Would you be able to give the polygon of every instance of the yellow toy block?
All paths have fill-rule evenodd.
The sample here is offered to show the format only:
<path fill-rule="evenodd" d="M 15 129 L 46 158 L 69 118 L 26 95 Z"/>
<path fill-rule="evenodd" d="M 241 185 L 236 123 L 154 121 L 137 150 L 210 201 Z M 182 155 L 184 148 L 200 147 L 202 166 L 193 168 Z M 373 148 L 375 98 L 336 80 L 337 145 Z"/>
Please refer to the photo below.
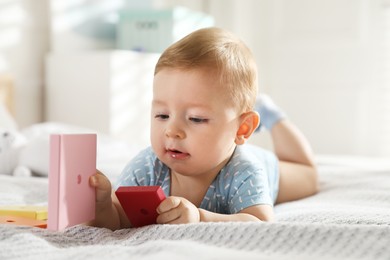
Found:
<path fill-rule="evenodd" d="M 39 220 L 21 217 L 11 216 L 0 216 L 0 224 L 6 224 L 22 226 L 29 226 L 43 228 L 47 228 L 47 221 L 45 220 Z"/>
<path fill-rule="evenodd" d="M 24 206 L 0 206 L 0 216 L 12 216 L 28 218 L 38 220 L 47 220 L 48 211 L 47 206 L 35 206 L 28 205 Z"/>

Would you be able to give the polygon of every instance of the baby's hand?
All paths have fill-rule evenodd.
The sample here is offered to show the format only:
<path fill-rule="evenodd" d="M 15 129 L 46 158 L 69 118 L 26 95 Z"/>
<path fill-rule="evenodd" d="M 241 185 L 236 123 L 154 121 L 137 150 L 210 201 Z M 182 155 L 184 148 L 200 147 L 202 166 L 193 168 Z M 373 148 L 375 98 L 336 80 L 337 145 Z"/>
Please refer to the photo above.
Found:
<path fill-rule="evenodd" d="M 195 223 L 200 222 L 200 214 L 198 208 L 193 204 L 189 201 L 181 197 L 177 197 L 171 196 L 161 202 L 157 209 L 158 214 L 157 221 L 158 224 L 176 224 Z"/>
<path fill-rule="evenodd" d="M 90 177 L 89 182 L 91 186 L 95 188 L 96 192 L 96 211 L 98 212 L 101 207 L 110 206 L 112 202 L 111 197 L 111 183 L 107 177 L 104 174 L 97 170 L 96 174 Z"/>

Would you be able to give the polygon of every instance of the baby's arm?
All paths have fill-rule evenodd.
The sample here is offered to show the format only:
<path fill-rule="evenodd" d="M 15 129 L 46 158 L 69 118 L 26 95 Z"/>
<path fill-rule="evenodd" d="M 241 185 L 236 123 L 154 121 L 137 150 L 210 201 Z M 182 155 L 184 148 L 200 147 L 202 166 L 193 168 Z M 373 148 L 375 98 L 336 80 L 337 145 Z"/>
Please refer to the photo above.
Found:
<path fill-rule="evenodd" d="M 199 209 L 201 217 L 201 221 L 206 222 L 219 222 L 224 221 L 222 222 L 237 221 L 274 221 L 274 216 L 273 207 L 269 205 L 257 205 L 246 208 L 236 214 L 220 214 L 208 211 L 203 209 Z"/>
<path fill-rule="evenodd" d="M 122 228 L 130 227 L 130 223 L 127 218 L 114 192 L 112 192 L 111 183 L 106 176 L 99 171 L 90 178 L 90 185 L 96 189 L 96 203 L 95 220 L 91 221 L 86 225 L 108 228 L 114 230 Z"/>
<path fill-rule="evenodd" d="M 162 224 L 182 224 L 186 223 L 209 222 L 220 222 L 243 221 L 272 221 L 274 218 L 273 208 L 268 205 L 257 205 L 249 207 L 236 214 L 221 214 L 208 211 L 203 209 L 199 209 L 189 201 L 181 197 L 170 196 L 160 204 L 157 210 L 158 214 L 157 223 Z"/>

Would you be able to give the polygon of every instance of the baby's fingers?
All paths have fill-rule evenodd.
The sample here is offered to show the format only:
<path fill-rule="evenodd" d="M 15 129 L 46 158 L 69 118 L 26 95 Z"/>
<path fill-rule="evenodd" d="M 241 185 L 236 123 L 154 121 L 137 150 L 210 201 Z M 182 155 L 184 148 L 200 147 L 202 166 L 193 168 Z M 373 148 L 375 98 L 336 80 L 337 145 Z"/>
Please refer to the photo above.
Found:
<path fill-rule="evenodd" d="M 180 223 L 179 220 L 181 216 L 181 211 L 177 208 L 173 208 L 172 210 L 164 212 L 164 213 L 158 215 L 157 220 L 156 218 L 156 223 L 161 224 L 178 224 Z"/>
<path fill-rule="evenodd" d="M 165 200 L 161 202 L 157 209 L 157 213 L 160 214 L 161 214 L 179 206 L 181 202 L 181 200 L 177 197 L 171 196 L 165 199 Z"/>
<path fill-rule="evenodd" d="M 106 176 L 99 171 L 97 170 L 96 174 L 92 175 L 89 180 L 90 185 L 96 189 L 96 202 L 101 202 L 107 200 L 111 195 L 111 183 Z"/>

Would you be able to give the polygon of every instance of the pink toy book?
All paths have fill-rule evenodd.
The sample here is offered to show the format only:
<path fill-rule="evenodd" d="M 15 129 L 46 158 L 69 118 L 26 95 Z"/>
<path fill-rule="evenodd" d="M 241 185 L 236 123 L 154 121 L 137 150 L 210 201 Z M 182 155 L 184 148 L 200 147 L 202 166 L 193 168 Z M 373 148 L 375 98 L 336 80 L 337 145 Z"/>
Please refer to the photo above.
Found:
<path fill-rule="evenodd" d="M 89 185 L 89 177 L 96 173 L 96 141 L 97 137 L 96 134 L 54 134 L 50 136 L 50 152 L 49 175 L 49 187 L 48 214 L 47 229 L 52 230 L 59 231 L 71 226 L 87 222 L 95 218 L 95 189 Z"/>

